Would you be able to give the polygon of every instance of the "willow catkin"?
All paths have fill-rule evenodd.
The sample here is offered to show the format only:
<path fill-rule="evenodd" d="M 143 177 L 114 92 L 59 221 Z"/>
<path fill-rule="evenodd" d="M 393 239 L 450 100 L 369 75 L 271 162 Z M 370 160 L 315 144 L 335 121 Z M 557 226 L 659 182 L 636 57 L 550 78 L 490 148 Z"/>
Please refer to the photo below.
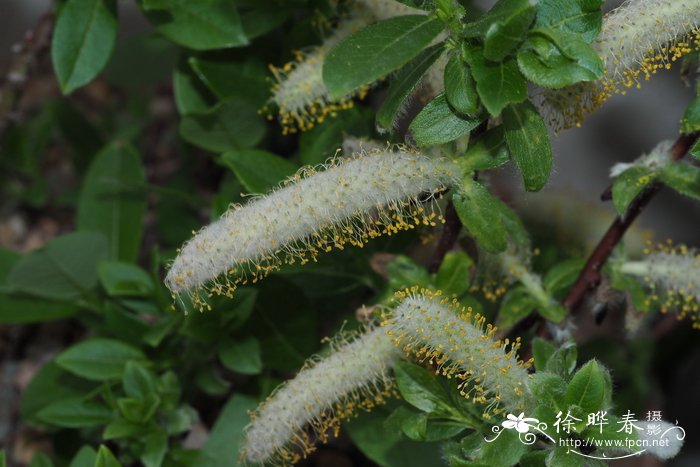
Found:
<path fill-rule="evenodd" d="M 652 290 L 648 299 L 650 303 L 657 303 L 663 313 L 671 311 L 678 313 L 679 319 L 690 317 L 694 327 L 700 329 L 700 251 L 682 245 L 676 246 L 666 243 L 646 250 L 647 255 L 642 261 L 631 261 L 623 263 L 620 267 L 621 272 L 638 278 L 644 282 Z"/>
<path fill-rule="evenodd" d="M 545 91 L 541 96 L 543 113 L 549 116 L 553 127 L 560 129 L 578 126 L 585 116 L 595 110 L 613 94 L 625 94 L 627 89 L 640 87 L 642 81 L 650 79 L 657 71 L 671 68 L 671 64 L 700 45 L 700 34 L 697 27 L 700 20 L 700 0 L 628 0 L 605 16 L 600 36 L 591 44 L 604 63 L 605 75 L 600 81 L 582 83 L 563 89 Z"/>
<path fill-rule="evenodd" d="M 349 337 L 342 334 L 331 343 L 332 351 L 327 357 L 311 359 L 293 379 L 284 383 L 253 413 L 251 422 L 246 428 L 240 457 L 245 461 L 256 463 L 294 463 L 314 450 L 314 439 L 320 442 L 326 442 L 330 433 L 337 436 L 341 421 L 353 416 L 358 409 L 368 410 L 384 401 L 394 393 L 391 369 L 401 355 L 383 329 L 374 328 Z"/>
<path fill-rule="evenodd" d="M 360 247 L 373 238 L 413 229 L 420 225 L 433 226 L 444 220 L 434 202 L 434 196 L 458 182 L 458 169 L 452 161 L 414 153 L 405 148 L 374 149 L 346 158 L 337 158 L 320 167 L 306 167 L 269 194 L 254 198 L 246 204 L 233 206 L 217 221 L 202 229 L 182 247 L 170 268 L 165 283 L 174 294 L 189 292 L 197 307 L 207 306 L 199 290 L 230 296 L 238 285 L 250 281 L 255 282 L 285 264 L 313 262 L 320 253 L 351 245 Z"/>
<path fill-rule="evenodd" d="M 397 345 L 401 346 L 406 353 L 436 366 L 437 372 L 447 377 L 460 380 L 459 388 L 462 395 L 485 406 L 483 416 L 488 418 L 505 410 L 511 413 L 519 413 L 532 406 L 528 383 L 528 364 L 520 361 L 516 353 L 520 346 L 520 339 L 513 342 L 494 339 L 496 328 L 485 322 L 485 318 L 460 305 L 456 300 L 445 297 L 438 293 L 415 287 L 398 293 L 399 305 L 387 313 L 382 325 Z"/>

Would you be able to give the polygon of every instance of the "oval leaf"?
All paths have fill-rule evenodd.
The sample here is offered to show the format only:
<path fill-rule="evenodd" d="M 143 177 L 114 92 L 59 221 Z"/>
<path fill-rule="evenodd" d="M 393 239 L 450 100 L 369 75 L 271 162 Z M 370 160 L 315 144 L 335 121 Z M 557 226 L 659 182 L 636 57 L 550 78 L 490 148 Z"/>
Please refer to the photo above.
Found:
<path fill-rule="evenodd" d="M 428 146 L 447 143 L 467 134 L 479 125 L 483 119 L 481 117 L 469 118 L 463 118 L 454 113 L 450 107 L 444 94 L 440 94 L 434 99 L 426 105 L 411 123 L 409 128 L 413 132 L 416 143 L 420 146 Z"/>
<path fill-rule="evenodd" d="M 455 55 L 450 58 L 445 68 L 444 75 L 445 93 L 448 103 L 459 112 L 466 114 L 473 114 L 478 110 L 480 105 L 475 83 L 467 66 L 462 61 L 459 56 Z"/>
<path fill-rule="evenodd" d="M 60 354 L 56 359 L 58 365 L 68 371 L 89 380 L 102 381 L 121 378 L 128 360 L 144 360 L 145 356 L 141 351 L 120 341 L 104 338 L 93 338 L 76 344 Z"/>
<path fill-rule="evenodd" d="M 115 43 L 117 30 L 117 13 L 116 0 L 67 0 L 59 10 L 51 44 L 51 55 L 54 68 L 62 93 L 67 94 L 90 81 L 97 76 L 107 63 Z"/>
<path fill-rule="evenodd" d="M 247 45 L 249 41 L 245 34 L 242 22 L 234 3 L 227 0 L 201 0 L 197 1 L 181 0 L 143 0 L 142 4 L 148 18 L 155 24 L 158 31 L 172 41 L 189 48 L 199 50 L 217 49 L 238 46 Z"/>
<path fill-rule="evenodd" d="M 443 30 L 443 23 L 438 19 L 422 15 L 405 15 L 385 20 L 363 29 L 341 42 L 330 51 L 325 61 L 323 69 L 323 79 L 332 98 L 339 99 L 362 87 L 383 77 L 407 63 L 422 51 Z"/>
<path fill-rule="evenodd" d="M 79 232 L 59 237 L 47 243 L 43 249 L 32 252 L 21 258 L 8 274 L 7 282 L 10 289 L 16 292 L 24 293 L 43 298 L 58 300 L 68 300 L 77 298 L 94 288 L 97 284 L 97 266 L 99 262 L 107 258 L 107 241 L 102 234 L 90 232 Z"/>
<path fill-rule="evenodd" d="M 453 203 L 461 221 L 480 246 L 488 251 L 495 252 L 503 251 L 507 245 L 506 229 L 501 218 L 501 210 L 498 205 L 499 201 L 494 198 L 484 186 L 477 182 L 467 179 L 459 191 L 453 195 Z"/>
<path fill-rule="evenodd" d="M 143 188 L 145 176 L 139 154 L 132 145 L 121 143 L 114 143 L 102 150 L 94 159 L 86 175 L 78 204 L 77 221 L 78 230 L 102 232 L 109 241 L 109 259 L 131 262 L 136 260 L 139 252 L 142 235 L 142 227 L 145 210 L 145 196 Z"/>
<path fill-rule="evenodd" d="M 545 123 L 535 107 L 529 101 L 521 104 L 511 105 L 503 111 L 503 124 L 505 128 L 505 136 L 508 147 L 520 171 L 527 191 L 537 191 L 543 188 L 548 180 L 552 165 L 552 150 Z"/>

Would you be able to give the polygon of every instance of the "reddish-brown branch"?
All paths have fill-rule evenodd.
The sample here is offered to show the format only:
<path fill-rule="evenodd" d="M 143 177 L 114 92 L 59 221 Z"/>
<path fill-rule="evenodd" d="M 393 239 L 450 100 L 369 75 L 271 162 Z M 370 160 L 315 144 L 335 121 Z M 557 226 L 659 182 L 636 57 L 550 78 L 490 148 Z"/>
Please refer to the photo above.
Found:
<path fill-rule="evenodd" d="M 660 190 L 663 185 L 659 182 L 655 182 L 635 198 L 624 215 L 617 216 L 589 257 L 576 281 L 562 302 L 570 314 L 575 314 L 581 303 L 587 294 L 598 286 L 601 280 L 601 271 L 616 246 L 620 241 L 628 229 L 642 211 Z M 683 158 L 698 138 L 698 133 L 682 134 L 675 142 L 671 149 L 671 157 L 674 161 Z M 548 336 L 547 326 L 541 322 L 536 335 L 543 337 Z"/>
<path fill-rule="evenodd" d="M 461 223 L 451 200 L 447 205 L 445 213 L 445 221 L 443 229 L 429 266 L 429 271 L 432 273 L 437 272 L 446 254 L 452 249 L 456 242 L 461 228 Z"/>
<path fill-rule="evenodd" d="M 591 254 L 578 279 L 563 301 L 563 305 L 571 312 L 575 311 L 587 292 L 598 285 L 600 281 L 600 272 L 615 247 L 633 222 L 663 186 L 657 182 L 644 191 L 633 200 L 625 214 L 616 218 Z M 688 135 L 683 134 L 676 141 L 671 149 L 671 159 L 676 160 L 681 159 L 688 151 L 697 138 L 697 134 Z"/>

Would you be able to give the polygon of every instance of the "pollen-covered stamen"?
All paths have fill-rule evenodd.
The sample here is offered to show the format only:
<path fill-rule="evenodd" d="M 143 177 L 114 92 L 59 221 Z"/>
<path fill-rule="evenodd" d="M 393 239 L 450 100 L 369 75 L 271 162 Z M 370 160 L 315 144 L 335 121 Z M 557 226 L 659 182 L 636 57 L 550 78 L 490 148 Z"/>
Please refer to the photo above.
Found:
<path fill-rule="evenodd" d="M 585 115 L 594 111 L 613 94 L 625 94 L 627 89 L 641 87 L 641 82 L 650 79 L 657 71 L 671 68 L 671 64 L 700 46 L 700 32 L 697 27 L 700 20 L 700 0 L 628 0 L 618 8 L 606 15 L 600 35 L 592 45 L 605 64 L 605 76 L 601 81 L 584 83 L 560 90 L 547 90 L 542 97 L 542 103 L 555 128 L 560 129 L 579 126 Z"/>
<path fill-rule="evenodd" d="M 658 305 L 662 313 L 672 311 L 677 313 L 679 319 L 690 317 L 694 328 L 700 329 L 700 251 L 682 245 L 674 246 L 670 242 L 645 249 L 648 256 L 643 260 L 623 263 L 620 268 L 621 272 L 637 277 L 645 281 L 651 292 L 648 297 L 648 305 Z"/>
<path fill-rule="evenodd" d="M 477 403 L 485 405 L 483 416 L 489 418 L 505 409 L 514 414 L 531 407 L 531 397 L 528 386 L 528 367 L 532 362 L 525 363 L 519 360 L 516 353 L 520 346 L 519 337 L 515 342 L 495 340 L 496 327 L 486 323 L 484 317 L 463 306 L 455 299 L 444 297 L 440 293 L 414 287 L 398 293 L 399 305 L 394 309 L 387 312 L 382 325 L 386 331 L 405 352 L 436 367 L 436 373 L 460 380 L 459 388 L 462 395 Z"/>
<path fill-rule="evenodd" d="M 339 99 L 331 99 L 322 78 L 322 69 L 327 53 L 337 44 L 355 32 L 375 22 L 402 15 L 413 14 L 426 14 L 421 10 L 415 9 L 393 0 L 352 0 L 347 12 L 342 14 L 338 25 L 322 44 L 305 52 L 297 51 L 295 60 L 281 67 L 269 66 L 274 78 L 272 102 L 278 111 L 278 118 L 285 134 L 308 130 L 321 123 L 327 118 L 336 116 L 338 111 L 353 107 L 355 98 L 364 99 L 369 88 L 365 86 Z"/>
<path fill-rule="evenodd" d="M 330 434 L 337 436 L 342 421 L 355 415 L 358 409 L 369 410 L 395 394 L 390 371 L 401 355 L 383 329 L 376 328 L 350 337 L 342 334 L 331 342 L 331 352 L 327 357 L 310 359 L 295 378 L 284 383 L 252 414 L 252 420 L 245 430 L 245 437 L 241 452 L 242 460 L 255 463 L 294 463 L 314 450 L 313 441 L 326 442 Z"/>
<path fill-rule="evenodd" d="M 238 284 L 256 281 L 285 264 L 313 262 L 321 253 L 351 245 L 361 247 L 373 238 L 413 229 L 420 226 L 433 226 L 444 221 L 434 197 L 459 181 L 457 165 L 448 160 L 414 153 L 403 147 L 394 149 L 375 149 L 347 158 L 336 158 L 321 167 L 305 167 L 268 195 L 254 198 L 243 206 L 234 206 L 216 222 L 204 228 L 183 246 L 168 273 L 165 282 L 173 293 L 190 292 L 197 307 L 207 307 L 197 292 L 201 289 L 230 296 Z"/>

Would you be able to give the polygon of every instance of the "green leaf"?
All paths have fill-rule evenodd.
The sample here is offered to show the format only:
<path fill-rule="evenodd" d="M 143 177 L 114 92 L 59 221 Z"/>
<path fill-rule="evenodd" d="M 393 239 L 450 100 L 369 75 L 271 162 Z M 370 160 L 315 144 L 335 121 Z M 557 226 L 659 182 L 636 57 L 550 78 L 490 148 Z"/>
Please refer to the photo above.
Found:
<path fill-rule="evenodd" d="M 261 351 L 259 341 L 254 337 L 247 337 L 239 339 L 224 341 L 219 348 L 218 353 L 220 359 L 223 365 L 227 368 L 238 373 L 251 375 L 258 374 L 262 371 L 262 367 Z"/>
<path fill-rule="evenodd" d="M 0 291 L 0 324 L 14 324 L 27 323 L 65 318 L 73 315 L 79 310 L 76 306 L 69 304 L 57 303 L 38 299 L 21 297 L 14 297 Z M 21 255 L 13 251 L 0 249 L 0 288 L 5 287 L 6 279 L 10 271 L 21 258 Z"/>
<path fill-rule="evenodd" d="M 226 48 L 247 45 L 249 41 L 245 34 L 241 19 L 234 4 L 226 0 L 201 0 L 194 2 L 186 0 L 143 0 L 142 5 L 148 18 L 155 24 L 158 32 L 179 45 L 197 50 L 205 50 Z"/>
<path fill-rule="evenodd" d="M 245 34 L 248 39 L 254 39 L 270 32 L 282 24 L 290 16 L 290 10 L 288 4 L 273 2 L 266 4 L 255 4 L 255 8 L 242 10 L 241 13 L 241 20 Z"/>
<path fill-rule="evenodd" d="M 410 439 L 417 441 L 424 441 L 427 428 L 428 415 L 423 412 L 410 412 L 402 421 L 402 432 Z"/>
<path fill-rule="evenodd" d="M 609 464 L 601 460 L 591 458 L 587 458 L 571 453 L 571 447 L 557 446 L 552 450 L 550 451 L 546 458 L 546 465 L 549 467 L 605 467 Z"/>
<path fill-rule="evenodd" d="M 602 13 L 601 8 L 605 0 L 540 0 L 537 6 L 537 15 L 536 26 L 540 27 L 544 26 L 560 29 L 564 31 L 576 34 L 588 43 L 591 43 L 597 36 L 601 29 L 602 23 Z"/>
<path fill-rule="evenodd" d="M 489 60 L 496 61 L 500 61 L 516 49 L 523 40 L 535 16 L 536 10 L 529 1 L 519 0 L 510 2 L 511 9 L 501 16 L 489 26 L 484 37 L 484 56 Z"/>
<path fill-rule="evenodd" d="M 60 368 L 54 361 L 50 361 L 40 369 L 23 392 L 20 407 L 20 413 L 23 420 L 37 423 L 36 413 L 53 403 L 73 398 L 78 398 L 91 391 L 95 388 L 96 384 L 77 377 Z"/>
<path fill-rule="evenodd" d="M 38 450 L 33 456 L 31 461 L 28 467 L 53 467 L 54 465 L 48 455 Z"/>
<path fill-rule="evenodd" d="M 383 128 L 392 128 L 401 114 L 406 105 L 408 99 L 417 87 L 422 77 L 425 73 L 443 52 L 445 44 L 441 43 L 427 48 L 418 54 L 419 55 L 405 65 L 397 72 L 396 76 L 392 81 L 386 97 L 383 102 L 376 115 L 376 122 Z"/>
<path fill-rule="evenodd" d="M 145 198 L 143 187 L 145 176 L 139 154 L 133 146 L 118 142 L 109 145 L 95 157 L 85 177 L 78 205 L 77 226 L 79 231 L 94 231 L 103 233 L 108 240 L 111 259 L 131 262 L 136 260 L 140 249 L 145 208 Z"/>
<path fill-rule="evenodd" d="M 661 181 L 669 187 L 682 194 L 696 199 L 700 199 L 700 168 L 688 164 L 680 163 L 672 163 L 663 167 L 660 176 Z"/>
<path fill-rule="evenodd" d="M 525 77 L 539 86 L 550 88 L 561 88 L 583 81 L 594 81 L 602 78 L 604 71 L 603 62 L 591 46 L 574 34 L 552 29 L 537 29 L 532 31 L 530 36 L 518 53 L 517 57 L 519 68 Z"/>
<path fill-rule="evenodd" d="M 443 23 L 438 19 L 422 15 L 407 15 L 392 18 L 379 22 L 361 30 L 342 41 L 329 52 L 323 65 L 323 79 L 332 99 L 339 99 L 362 87 L 383 77 L 407 63 L 428 46 L 443 29 Z"/>
<path fill-rule="evenodd" d="M 557 374 L 567 379 L 572 374 L 576 367 L 577 355 L 577 350 L 576 346 L 567 344 L 554 351 L 547 361 L 544 370 L 553 373 Z"/>
<path fill-rule="evenodd" d="M 99 263 L 98 270 L 101 285 L 110 296 L 148 296 L 153 293 L 155 287 L 151 278 L 144 270 L 134 264 L 122 262 L 110 261 Z"/>
<path fill-rule="evenodd" d="M 265 132 L 265 123 L 262 117 L 257 113 L 257 108 L 246 100 L 236 97 L 221 102 L 214 107 L 204 112 L 187 114 L 181 121 L 179 127 L 179 132 L 184 139 L 193 144 L 213 152 L 222 152 L 255 146 L 262 140 Z"/>
<path fill-rule="evenodd" d="M 7 464 L 5 451 L 4 449 L 0 449 L 0 467 L 7 467 Z"/>
<path fill-rule="evenodd" d="M 114 455 L 107 446 L 101 445 L 99 448 L 94 466 L 95 467 L 122 467 L 120 463 Z"/>
<path fill-rule="evenodd" d="M 80 449 L 70 462 L 69 467 L 93 467 L 97 457 L 97 453 L 90 445 L 84 445 Z"/>
<path fill-rule="evenodd" d="M 491 115 L 496 116 L 500 115 L 503 109 L 510 104 L 524 101 L 527 97 L 527 82 L 520 72 L 515 58 L 510 58 L 501 62 L 493 62 L 486 60 L 481 50 L 474 48 L 468 48 L 464 52 L 477 86 L 477 90 L 481 101 Z"/>
<path fill-rule="evenodd" d="M 459 250 L 448 252 L 445 256 L 436 275 L 435 285 L 447 295 L 455 295 L 459 296 L 467 292 L 470 286 L 471 270 L 474 265 L 473 260 L 464 252 Z"/>
<path fill-rule="evenodd" d="M 536 108 L 529 101 L 521 104 L 511 105 L 503 111 L 503 124 L 505 128 L 505 137 L 509 150 L 519 169 L 527 191 L 538 191 L 544 187 L 548 180 L 552 165 L 552 150 L 545 122 L 539 114 Z"/>
<path fill-rule="evenodd" d="M 441 441 L 452 438 L 470 428 L 462 422 L 458 422 L 449 420 L 436 419 L 428 418 L 424 436 L 425 441 L 430 442 Z"/>
<path fill-rule="evenodd" d="M 257 407 L 257 400 L 249 396 L 235 393 L 220 412 L 219 416 L 210 433 L 204 446 L 199 452 L 193 465 L 200 467 L 236 467 L 240 465 L 236 456 L 230 453 L 237 453 L 243 441 L 244 435 L 244 428 L 249 422 L 248 413 Z"/>
<path fill-rule="evenodd" d="M 439 382 L 433 373 L 421 367 L 408 362 L 400 361 L 394 368 L 397 385 L 403 399 L 410 404 L 422 411 L 427 413 L 440 412 L 448 409 L 452 406 L 449 396 Z"/>
<path fill-rule="evenodd" d="M 523 318 L 530 314 L 539 304 L 537 300 L 530 294 L 528 290 L 521 286 L 516 286 L 509 290 L 503 298 L 499 311 L 498 318 L 499 328 L 507 328 L 513 325 Z"/>
<path fill-rule="evenodd" d="M 435 0 L 397 0 L 398 2 L 413 8 L 422 9 L 428 11 L 435 9 Z"/>
<path fill-rule="evenodd" d="M 517 464 L 521 456 L 525 454 L 528 450 L 528 446 L 520 441 L 517 431 L 513 430 L 503 430 L 502 434 L 492 442 L 483 444 L 479 452 L 478 461 L 487 465 L 494 466 L 512 466 Z"/>
<path fill-rule="evenodd" d="M 198 414 L 196 410 L 189 406 L 185 405 L 181 405 L 176 409 L 165 414 L 164 417 L 164 428 L 169 435 L 178 435 L 190 431 L 193 426 L 198 420 Z"/>
<path fill-rule="evenodd" d="M 120 341 L 104 338 L 94 338 L 78 343 L 61 353 L 56 359 L 58 365 L 74 374 L 93 381 L 103 381 L 121 378 L 125 370 L 125 366 L 129 360 L 142 360 L 146 359 L 141 351 Z"/>
<path fill-rule="evenodd" d="M 117 407 L 124 418 L 129 422 L 137 424 L 145 424 L 151 419 L 157 410 L 161 400 L 156 396 L 152 394 L 143 399 L 125 398 L 117 398 Z"/>
<path fill-rule="evenodd" d="M 413 132 L 416 143 L 420 146 L 429 146 L 447 143 L 467 134 L 479 125 L 483 119 L 482 117 L 470 118 L 463 118 L 454 113 L 450 107 L 444 94 L 439 95 L 426 105 L 413 120 L 408 128 Z"/>
<path fill-rule="evenodd" d="M 468 67 L 461 59 L 459 55 L 455 54 L 449 60 L 445 67 L 444 76 L 445 95 L 448 102 L 456 111 L 465 114 L 474 114 L 479 110 L 480 106 L 479 98 L 474 80 Z"/>
<path fill-rule="evenodd" d="M 509 161 L 509 154 L 505 139 L 505 133 L 502 124 L 488 130 L 470 146 L 465 155 L 457 160 L 464 173 L 469 173 L 475 171 L 492 169 L 501 166 Z"/>
<path fill-rule="evenodd" d="M 186 115 L 192 113 L 201 113 L 205 112 L 213 105 L 214 99 L 205 84 L 201 82 L 182 59 L 173 72 L 172 79 L 175 104 L 180 115 Z"/>
<path fill-rule="evenodd" d="M 67 94 L 89 82 L 98 75 L 107 63 L 114 47 L 117 31 L 117 7 L 116 0 L 66 0 L 59 9 L 51 43 L 51 57 L 56 75 L 63 93 Z"/>
<path fill-rule="evenodd" d="M 488 30 L 493 24 L 501 22 L 503 23 L 508 22 L 508 19 L 518 15 L 518 12 L 522 11 L 530 7 L 529 0 L 497 0 L 490 10 L 475 20 L 468 23 L 464 26 L 463 34 L 468 38 L 485 36 Z"/>
<path fill-rule="evenodd" d="M 102 433 L 102 439 L 106 441 L 109 440 L 115 440 L 127 438 L 139 437 L 143 435 L 148 427 L 140 423 L 135 423 L 122 418 L 116 418 L 116 419 L 107 424 Z"/>
<path fill-rule="evenodd" d="M 256 106 L 261 106 L 270 97 L 270 88 L 266 80 L 268 73 L 267 69 L 262 62 L 256 61 L 236 62 L 192 57 L 187 61 L 197 75 L 215 96 L 222 100 L 235 97 L 243 98 Z"/>
<path fill-rule="evenodd" d="M 168 449 L 168 435 L 164 432 L 154 432 L 145 437 L 144 451 L 140 458 L 144 466 L 145 467 L 160 467 L 162 464 Z"/>
<path fill-rule="evenodd" d="M 568 288 L 573 285 L 584 265 L 584 260 L 577 258 L 561 262 L 549 269 L 544 277 L 543 282 L 546 290 L 551 294 Z"/>
<path fill-rule="evenodd" d="M 123 388 L 127 396 L 137 399 L 144 399 L 156 393 L 156 389 L 157 381 L 155 376 L 144 366 L 140 363 L 135 361 L 127 361 L 122 381 Z"/>
<path fill-rule="evenodd" d="M 555 413 L 559 410 L 563 410 L 567 408 L 565 404 L 565 396 L 567 385 L 561 376 L 541 370 L 538 370 L 529 381 L 529 386 L 538 406 L 547 408 Z"/>
<path fill-rule="evenodd" d="M 256 193 L 263 194 L 268 192 L 275 187 L 283 180 L 292 175 L 296 172 L 298 167 L 293 163 L 267 151 L 255 149 L 247 149 L 249 150 L 229 151 L 221 155 L 221 162 L 233 170 L 239 180 L 250 193 Z"/>
<path fill-rule="evenodd" d="M 697 140 L 689 152 L 696 159 L 700 160 L 700 140 Z"/>
<path fill-rule="evenodd" d="M 68 428 L 79 428 L 96 426 L 106 424 L 112 419 L 113 415 L 112 410 L 104 404 L 79 398 L 74 398 L 66 399 L 54 402 L 44 408 L 37 413 L 37 418 L 41 421 L 51 425 Z"/>
<path fill-rule="evenodd" d="M 435 465 L 437 459 L 441 459 L 440 443 L 430 443 L 410 441 L 401 436 L 401 433 L 388 432 L 385 422 L 388 416 L 387 409 L 381 407 L 373 410 L 369 413 L 364 413 L 344 425 L 352 440 L 364 455 L 380 466 L 385 467 L 423 467 Z"/>
<path fill-rule="evenodd" d="M 195 376 L 195 382 L 197 387 L 209 395 L 223 395 L 228 393 L 231 383 L 222 376 L 218 366 L 214 364 L 211 364 L 200 367 Z"/>
<path fill-rule="evenodd" d="M 7 279 L 8 287 L 14 292 L 26 293 L 38 297 L 57 300 L 68 300 L 75 299 L 94 289 L 97 284 L 97 265 L 107 257 L 107 241 L 102 234 L 90 232 L 79 232 L 62 236 L 48 242 L 44 248 L 30 253 L 22 257 L 9 272 Z"/>
<path fill-rule="evenodd" d="M 428 272 L 424 267 L 417 263 L 412 259 L 406 256 L 399 255 L 390 262 L 386 266 L 389 277 L 389 287 L 394 290 L 399 290 L 407 287 L 411 287 L 415 285 L 423 287 L 428 287 L 431 283 L 431 278 Z"/>
<path fill-rule="evenodd" d="M 467 178 L 463 182 L 461 189 L 453 194 L 453 202 L 460 220 L 481 247 L 491 252 L 499 252 L 504 250 L 507 244 L 506 230 L 501 218 L 499 203 L 484 186 L 477 182 Z"/>
<path fill-rule="evenodd" d="M 644 166 L 633 166 L 620 174 L 616 177 L 613 183 L 612 188 L 613 203 L 618 213 L 624 214 L 631 203 L 640 193 L 654 181 L 657 176 L 656 172 Z"/>

